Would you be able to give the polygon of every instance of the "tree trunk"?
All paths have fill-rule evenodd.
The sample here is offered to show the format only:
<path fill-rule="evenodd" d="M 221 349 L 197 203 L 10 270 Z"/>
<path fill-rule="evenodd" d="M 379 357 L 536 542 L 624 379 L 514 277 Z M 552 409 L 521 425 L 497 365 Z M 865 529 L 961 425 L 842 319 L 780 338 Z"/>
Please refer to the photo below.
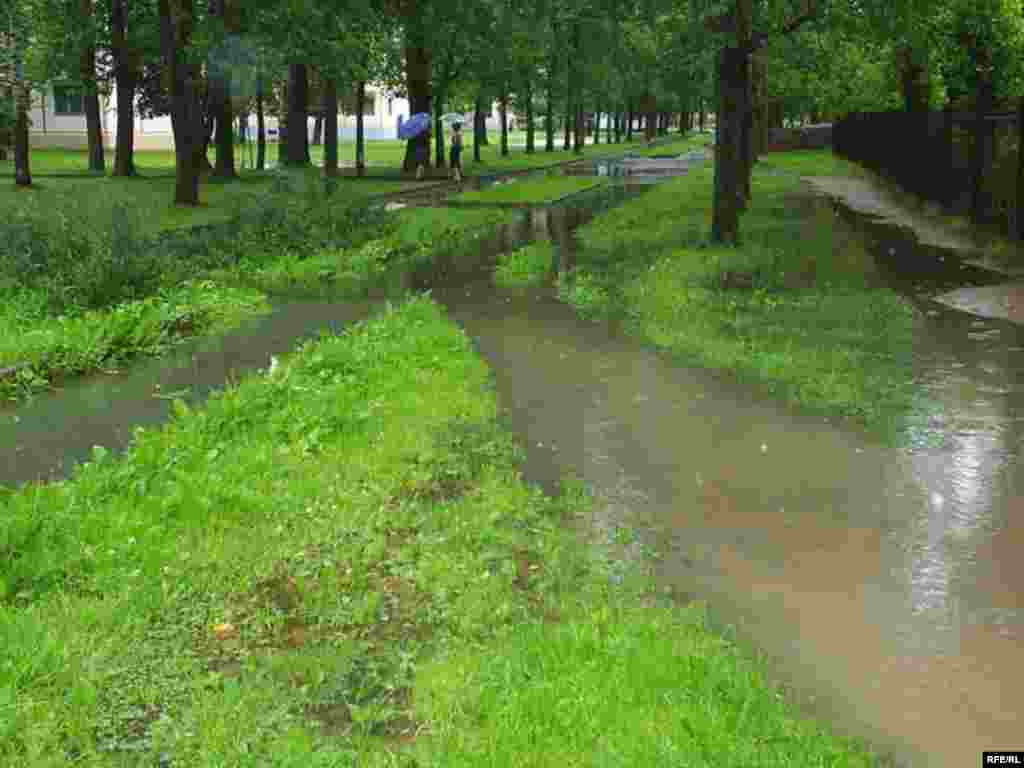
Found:
<path fill-rule="evenodd" d="M 571 135 L 572 113 L 571 103 L 567 102 L 566 110 L 564 120 L 563 151 L 568 151 L 571 145 Z"/>
<path fill-rule="evenodd" d="M 446 104 L 446 83 L 439 88 L 434 101 L 434 126 L 433 131 L 435 158 L 435 166 L 439 169 L 445 168 L 446 164 L 446 152 L 444 136 L 444 126 L 442 118 Z"/>
<path fill-rule="evenodd" d="M 975 117 L 973 125 L 973 136 L 970 159 L 971 199 L 970 215 L 972 223 L 980 224 L 986 206 L 984 184 L 985 173 L 990 147 L 990 132 L 986 123 L 985 117 L 992 109 L 994 93 L 990 56 L 987 50 L 979 46 L 973 58 L 976 60 L 977 82 L 975 104 Z"/>
<path fill-rule="evenodd" d="M 105 164 L 101 118 L 96 72 L 96 59 L 95 36 L 93 29 L 94 19 L 94 9 L 93 0 L 80 0 L 79 8 L 85 33 L 79 53 L 79 73 L 83 88 L 83 109 L 85 114 L 88 151 L 88 166 L 90 171 L 101 172 L 105 171 Z"/>
<path fill-rule="evenodd" d="M 32 186 L 30 167 L 29 121 L 28 116 L 29 108 L 30 92 L 28 88 L 19 83 L 15 85 L 16 91 L 16 114 L 14 136 L 15 184 L 20 187 Z"/>
<path fill-rule="evenodd" d="M 553 77 L 550 73 L 547 80 L 546 95 L 545 118 L 545 152 L 554 152 L 554 117 L 553 94 Z"/>
<path fill-rule="evenodd" d="M 217 110 L 216 119 L 216 153 L 214 175 L 220 178 L 230 179 L 237 177 L 235 161 L 234 118 L 229 90 L 229 82 L 225 79 L 217 87 L 219 91 L 215 105 Z"/>
<path fill-rule="evenodd" d="M 742 51 L 735 47 L 726 47 L 719 53 L 718 70 L 718 106 L 716 119 L 717 131 L 714 165 L 714 201 L 711 240 L 716 243 L 737 243 L 739 236 L 739 215 L 743 196 L 742 160 L 742 119 L 745 57 Z"/>
<path fill-rule="evenodd" d="M 226 66 L 220 66 L 210 73 L 209 80 L 211 91 L 211 105 L 216 123 L 216 156 L 213 174 L 219 178 L 230 179 L 237 177 L 235 162 L 234 119 L 230 89 L 230 78 Z M 214 0 L 213 7 L 214 13 L 221 18 L 228 33 L 234 32 L 232 21 L 228 13 L 227 0 Z"/>
<path fill-rule="evenodd" d="M 930 85 L 927 63 L 927 51 L 923 49 L 913 49 L 908 46 L 904 46 L 897 51 L 898 66 L 900 74 L 900 81 L 905 111 L 910 112 L 922 112 L 928 110 Z"/>
<path fill-rule="evenodd" d="M 596 145 L 600 143 L 600 122 L 601 114 L 600 105 L 597 106 L 593 118 L 593 143 Z"/>
<path fill-rule="evenodd" d="M 585 141 L 584 109 L 581 98 L 576 107 L 575 120 L 573 150 L 576 155 L 583 154 L 583 145 Z"/>
<path fill-rule="evenodd" d="M 627 143 L 633 141 L 632 136 L 634 117 L 631 105 L 627 110 L 626 114 L 625 137 Z"/>
<path fill-rule="evenodd" d="M 501 129 L 501 137 L 500 152 L 502 156 L 508 156 L 509 152 L 508 141 L 508 95 L 503 85 L 503 87 L 499 102 Z"/>
<path fill-rule="evenodd" d="M 303 166 L 308 164 L 308 74 L 306 64 L 292 62 L 289 66 L 289 80 L 287 94 L 287 122 L 284 160 L 284 164 L 291 166 Z"/>
<path fill-rule="evenodd" d="M 1018 148 L 1016 190 L 1015 230 L 1012 234 L 1018 239 L 1024 239 L 1024 96 L 1018 100 L 1017 130 Z"/>
<path fill-rule="evenodd" d="M 606 135 L 605 140 L 606 144 L 611 144 L 613 137 L 613 123 L 615 119 L 615 113 L 613 108 L 610 108 L 606 116 Z"/>
<path fill-rule="evenodd" d="M 324 118 L 322 114 L 319 114 L 314 117 L 314 124 L 312 142 L 311 142 L 313 146 L 322 146 L 323 129 L 324 125 Z"/>
<path fill-rule="evenodd" d="M 338 132 L 338 91 L 336 77 L 325 77 L 323 85 L 324 144 L 324 173 L 328 178 L 336 177 L 339 171 Z M 357 128 L 357 169 L 359 158 L 359 137 Z"/>
<path fill-rule="evenodd" d="M 480 149 L 484 142 L 486 131 L 486 116 L 484 112 L 484 100 L 483 93 L 481 90 L 477 95 L 474 114 L 474 161 L 478 163 L 481 162 L 481 156 Z"/>
<path fill-rule="evenodd" d="M 746 210 L 752 195 L 751 181 L 754 157 L 754 131 L 751 82 L 750 73 L 751 65 L 749 55 L 744 54 L 743 58 L 742 67 L 740 74 L 742 78 L 742 94 L 743 100 L 741 108 L 740 124 L 741 128 L 741 171 L 742 191 L 741 210 Z"/>
<path fill-rule="evenodd" d="M 527 154 L 533 154 L 535 151 L 535 130 L 533 106 L 533 95 L 532 84 L 527 73 L 526 79 L 524 85 L 524 95 L 526 114 L 526 146 L 525 150 Z"/>
<path fill-rule="evenodd" d="M 432 70 L 431 51 L 425 46 L 416 44 L 411 30 L 407 30 L 406 35 L 405 53 L 408 97 L 410 102 L 410 115 L 423 112 L 432 114 L 432 95 L 431 88 Z M 416 169 L 420 157 L 425 157 L 429 166 L 429 133 L 425 132 L 407 141 L 403 169 L 408 172 Z"/>
<path fill-rule="evenodd" d="M 112 0 L 111 9 L 111 36 L 117 106 L 117 118 L 113 176 L 126 177 L 134 176 L 136 172 L 134 164 L 134 107 L 137 78 L 137 56 L 128 48 L 125 0 Z"/>
<path fill-rule="evenodd" d="M 257 79 L 256 102 L 257 132 L 257 150 L 256 169 L 260 171 L 265 170 L 266 164 L 266 139 L 263 86 L 263 77 L 259 75 Z"/>
<path fill-rule="evenodd" d="M 200 156 L 204 146 L 204 129 L 202 104 L 198 88 L 200 77 L 198 66 L 184 55 L 190 46 L 194 19 L 192 3 L 188 0 L 158 0 L 161 49 L 169 77 L 171 104 L 171 118 L 175 144 L 175 164 L 176 168 L 175 203 L 194 206 L 199 204 L 199 180 Z"/>
<path fill-rule="evenodd" d="M 356 139 L 355 154 L 356 174 L 361 177 L 365 175 L 365 135 L 363 107 L 365 100 L 365 93 L 366 83 L 363 79 L 356 83 Z"/>
<path fill-rule="evenodd" d="M 703 100 L 702 98 L 698 100 L 698 125 L 700 132 L 704 132 L 706 125 L 706 115 Z"/>

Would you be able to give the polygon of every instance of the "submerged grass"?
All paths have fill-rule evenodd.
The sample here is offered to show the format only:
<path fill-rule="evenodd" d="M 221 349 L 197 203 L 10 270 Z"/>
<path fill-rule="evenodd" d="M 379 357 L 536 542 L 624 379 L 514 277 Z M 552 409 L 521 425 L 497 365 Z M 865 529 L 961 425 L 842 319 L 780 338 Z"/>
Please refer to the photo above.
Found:
<path fill-rule="evenodd" d="M 117 460 L 100 451 L 68 481 L 0 494 L 5 524 L 0 535 L 0 763 L 26 766 L 279 766 L 524 765 L 617 763 L 715 765 L 748 762 L 771 765 L 868 765 L 869 753 L 797 719 L 732 646 L 707 632 L 698 612 L 649 604 L 641 573 L 613 589 L 601 560 L 591 557 L 560 522 L 593 503 L 576 483 L 555 501 L 522 484 L 515 467 L 521 455 L 498 422 L 487 369 L 466 338 L 433 303 L 420 297 L 339 335 L 310 342 L 265 375 L 252 376 L 194 412 L 178 402 L 174 421 L 162 429 L 139 430 L 130 453 Z"/>
<path fill-rule="evenodd" d="M 485 189 L 462 192 L 452 198 L 452 202 L 507 204 L 529 204 L 548 203 L 601 185 L 603 181 L 598 179 L 551 175 L 539 178 L 511 179 L 503 183 L 493 185 Z"/>
<path fill-rule="evenodd" d="M 585 245 L 574 280 L 563 286 L 563 296 L 582 312 L 595 316 L 623 313 L 634 332 L 703 366 L 732 371 L 760 382 L 789 399 L 823 412 L 854 418 L 893 439 L 914 406 L 915 390 L 911 363 L 915 310 L 874 276 L 874 264 L 862 241 L 840 222 L 829 205 L 816 202 L 794 174 L 770 172 L 758 165 L 754 173 L 752 205 L 742 220 L 743 244 L 735 248 L 711 246 L 706 242 L 711 204 L 712 169 L 705 167 L 659 187 L 582 227 L 578 235 Z M 855 168 L 825 151 L 770 155 L 771 165 L 802 173 L 856 173 Z"/>
<path fill-rule="evenodd" d="M 552 270 L 554 244 L 549 240 L 542 240 L 530 244 L 511 252 L 501 255 L 495 271 L 495 279 L 498 284 L 505 287 L 522 287 L 541 282 Z"/>
<path fill-rule="evenodd" d="M 141 300 L 120 304 L 107 309 L 55 316 L 45 313 L 45 297 L 23 291 L 0 308 L 0 369 L 9 369 L 5 375 L 0 375 L 0 399 L 16 400 L 28 394 L 51 387 L 56 379 L 113 367 L 124 361 L 143 355 L 159 355 L 182 339 L 208 332 L 226 329 L 245 316 L 250 316 L 269 308 L 263 296 L 251 290 L 218 285 L 210 281 L 193 281 Z"/>
<path fill-rule="evenodd" d="M 216 273 L 217 279 L 252 286 L 271 293 L 314 295 L 326 294 L 358 299 L 376 288 L 386 287 L 392 278 L 401 291 L 403 277 L 412 269 L 440 256 L 452 254 L 468 246 L 509 218 L 509 213 L 495 210 L 407 208 L 393 214 L 378 236 L 347 248 L 327 248 L 308 253 L 285 252 L 272 259 L 261 257 L 245 259 L 235 268 Z"/>

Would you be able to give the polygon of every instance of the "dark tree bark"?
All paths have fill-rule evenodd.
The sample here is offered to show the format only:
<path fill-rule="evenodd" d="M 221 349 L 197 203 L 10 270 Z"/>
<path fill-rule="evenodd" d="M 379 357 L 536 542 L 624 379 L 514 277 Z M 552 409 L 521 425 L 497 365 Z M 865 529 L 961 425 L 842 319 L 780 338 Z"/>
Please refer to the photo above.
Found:
<path fill-rule="evenodd" d="M 606 116 L 606 144 L 611 144 L 613 139 L 613 125 L 615 118 L 615 113 L 613 109 L 610 108 Z"/>
<path fill-rule="evenodd" d="M 583 147 L 585 140 L 585 117 L 583 105 L 580 102 L 576 107 L 573 149 L 574 153 L 578 155 L 583 153 Z"/>
<path fill-rule="evenodd" d="M 564 119 L 563 151 L 568 151 L 571 145 L 571 134 L 572 116 L 573 114 L 571 104 L 567 103 Z"/>
<path fill-rule="evenodd" d="M 698 101 L 698 126 L 700 131 L 704 132 L 706 125 L 706 116 L 703 98 L 699 98 Z"/>
<path fill-rule="evenodd" d="M 220 66 L 210 75 L 211 104 L 216 122 L 216 156 L 213 174 L 221 179 L 232 179 L 237 177 L 235 160 L 234 115 L 231 101 L 230 82 L 227 66 Z M 238 31 L 233 21 L 234 14 L 229 12 L 228 0 L 215 0 L 211 3 L 214 14 L 221 18 L 228 33 Z"/>
<path fill-rule="evenodd" d="M 508 96 L 504 86 L 499 100 L 499 104 L 501 128 L 501 135 L 500 152 L 503 157 L 509 155 L 508 138 Z"/>
<path fill-rule="evenodd" d="M 291 63 L 289 67 L 289 80 L 287 92 L 287 121 L 283 164 L 291 166 L 303 166 L 308 164 L 308 73 L 306 65 L 302 63 Z"/>
<path fill-rule="evenodd" d="M 623 116 L 622 112 L 617 110 L 614 115 L 613 125 L 614 131 L 614 143 L 619 144 L 622 138 L 622 126 Z"/>
<path fill-rule="evenodd" d="M 364 124 L 363 105 L 365 101 L 365 81 L 359 80 L 356 85 L 356 100 L 357 104 L 356 117 L 356 170 L 357 176 L 361 176 L 365 175 L 365 137 Z"/>
<path fill-rule="evenodd" d="M 105 171 L 105 163 L 101 117 L 96 70 L 96 56 L 95 35 L 93 30 L 94 16 L 94 7 L 93 0 L 80 0 L 80 10 L 85 28 L 85 34 L 79 54 L 79 73 L 84 88 L 83 97 L 83 106 L 85 114 L 88 146 L 88 163 L 90 171 L 101 172 Z"/>
<path fill-rule="evenodd" d="M 321 113 L 314 116 L 314 124 L 312 141 L 311 142 L 313 146 L 321 146 L 323 142 L 322 137 L 323 137 L 324 117 Z"/>
<path fill-rule="evenodd" d="M 113 176 L 130 177 L 136 174 L 134 163 L 134 134 L 135 100 L 139 59 L 137 53 L 129 48 L 125 0 L 111 0 L 111 36 L 117 106 L 117 119 Z"/>
<path fill-rule="evenodd" d="M 256 102 L 257 132 L 257 152 L 256 169 L 261 171 L 266 169 L 266 138 L 264 104 L 263 77 L 259 75 L 257 79 Z"/>
<path fill-rule="evenodd" d="M 741 208 L 743 189 L 742 166 L 742 112 L 744 101 L 744 69 L 746 65 L 746 57 L 743 51 L 735 47 L 726 47 L 720 52 L 718 62 L 718 106 L 716 118 L 718 136 L 715 147 L 714 190 L 714 200 L 711 238 L 714 243 L 737 243 L 739 235 L 739 216 Z"/>
<path fill-rule="evenodd" d="M 324 173 L 329 178 L 338 176 L 339 164 L 338 141 L 338 95 L 337 80 L 333 77 L 326 77 L 323 86 L 324 143 Z M 358 134 L 357 136 L 357 168 L 358 166 Z"/>
<path fill-rule="evenodd" d="M 649 93 L 644 95 L 642 102 L 642 107 L 644 114 L 644 126 L 645 140 L 649 142 L 655 139 L 657 130 L 656 121 L 656 99 Z"/>
<path fill-rule="evenodd" d="M 633 130 L 634 116 L 631 104 L 626 113 L 625 137 L 627 142 L 631 142 Z"/>
<path fill-rule="evenodd" d="M 418 43 L 418 39 L 413 30 L 406 30 L 405 54 L 408 98 L 410 102 L 410 114 L 432 113 L 432 93 L 431 89 L 432 67 L 431 51 L 423 45 Z M 429 133 L 424 133 L 407 141 L 403 169 L 408 172 L 416 169 L 419 157 L 425 157 L 429 166 Z"/>
<path fill-rule="evenodd" d="M 476 97 L 474 115 L 474 145 L 473 149 L 475 162 L 481 162 L 481 156 L 480 149 L 484 142 L 483 140 L 486 135 L 486 117 L 484 111 L 484 101 L 483 92 L 479 91 Z"/>
<path fill-rule="evenodd" d="M 28 117 L 30 93 L 29 89 L 19 83 L 15 85 L 16 93 L 16 113 L 14 133 L 15 184 L 20 187 L 27 187 L 32 185 L 32 180 L 30 168 L 29 121 Z"/>
<path fill-rule="evenodd" d="M 446 103 L 446 86 L 441 86 L 435 94 L 434 106 L 435 110 L 434 115 L 434 126 L 433 131 L 435 159 L 435 166 L 439 169 L 445 168 L 446 164 L 446 152 L 444 132 L 444 125 L 442 119 Z"/>
<path fill-rule="evenodd" d="M 1024 239 L 1024 97 L 1021 97 L 1018 102 L 1017 129 L 1018 149 L 1016 188 L 1015 232 L 1012 234 L 1018 239 Z"/>
<path fill-rule="evenodd" d="M 524 94 L 526 117 L 526 146 L 525 150 L 527 154 L 533 154 L 535 151 L 535 125 L 533 107 L 533 91 L 532 84 L 527 73 L 524 85 Z"/>
<path fill-rule="evenodd" d="M 197 64 L 183 56 L 190 44 L 194 21 L 194 9 L 191 0 L 158 0 L 161 48 L 170 83 L 171 117 L 175 146 L 176 181 L 175 188 L 175 203 L 194 206 L 199 204 L 200 155 L 204 150 L 204 129 L 202 103 L 199 89 L 200 75 Z"/>
<path fill-rule="evenodd" d="M 913 49 L 909 47 L 902 47 L 897 53 L 901 87 L 905 111 L 910 112 L 920 112 L 927 111 L 929 100 L 930 82 L 927 60 L 926 51 Z"/>
<path fill-rule="evenodd" d="M 545 119 L 545 152 L 554 152 L 554 118 L 553 75 L 549 74 L 547 79 L 546 94 Z"/>
<path fill-rule="evenodd" d="M 978 44 L 974 48 L 972 57 L 976 64 L 977 77 L 973 131 L 970 160 L 971 172 L 971 202 L 970 213 L 972 222 L 976 224 L 980 223 L 986 207 L 986 198 L 984 186 L 985 171 L 991 149 L 991 132 L 984 117 L 992 110 L 994 99 L 994 83 L 992 75 L 990 52 L 982 45 Z"/>

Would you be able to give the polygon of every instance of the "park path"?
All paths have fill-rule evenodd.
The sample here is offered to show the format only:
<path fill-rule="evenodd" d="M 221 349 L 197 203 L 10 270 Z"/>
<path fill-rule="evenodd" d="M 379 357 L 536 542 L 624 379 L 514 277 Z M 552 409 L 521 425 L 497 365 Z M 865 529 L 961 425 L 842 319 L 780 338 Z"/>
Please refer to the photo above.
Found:
<path fill-rule="evenodd" d="M 681 367 L 610 326 L 584 322 L 544 287 L 527 293 L 496 289 L 491 274 L 497 255 L 541 235 L 558 243 L 555 268 L 563 270 L 576 244 L 572 231 L 593 216 L 593 203 L 572 201 L 562 206 L 533 209 L 480 242 L 479 256 L 427 270 L 410 287 L 430 287 L 493 369 L 498 396 L 514 432 L 526 448 L 525 476 L 552 489 L 567 471 L 588 480 L 601 502 L 592 525 L 602 534 L 637 525 L 643 542 L 662 552 L 656 571 L 661 582 L 708 601 L 714 624 L 735 627 L 738 638 L 770 659 L 773 678 L 789 687 L 803 708 L 848 734 L 868 738 L 907 765 L 942 767 L 976 763 L 982 749 L 1019 748 L 1024 711 L 1024 522 L 1019 447 L 1024 439 L 1024 389 L 1017 374 L 1024 362 L 1024 328 L 948 309 L 925 293 L 914 363 L 923 394 L 937 404 L 928 422 L 915 427 L 904 448 L 889 448 L 856 429 L 799 412 L 750 387 L 700 369 Z M 154 395 L 184 390 L 186 399 L 198 403 L 224 380 L 261 366 L 321 326 L 340 327 L 377 311 L 374 303 L 357 304 L 295 301 L 223 338 L 199 340 L 167 360 L 147 363 L 122 376 L 83 381 L 14 411 L 0 429 L 0 463 L 22 479 L 40 471 L 63 474 L 96 443 L 115 448 L 128 445 L 135 424 L 162 422 L 170 404 Z M 888 252 L 912 253 L 915 240 L 902 230 L 837 216 L 836 237 L 859 238 L 885 273 Z M 605 166 L 605 172 L 624 183 L 608 191 L 609 204 L 655 176 Z"/>

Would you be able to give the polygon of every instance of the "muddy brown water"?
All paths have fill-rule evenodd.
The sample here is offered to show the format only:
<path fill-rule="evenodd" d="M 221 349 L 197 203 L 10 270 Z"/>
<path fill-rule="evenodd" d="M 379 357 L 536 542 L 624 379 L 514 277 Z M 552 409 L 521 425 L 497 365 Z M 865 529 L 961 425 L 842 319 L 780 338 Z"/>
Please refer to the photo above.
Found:
<path fill-rule="evenodd" d="M 905 766 L 977 765 L 982 749 L 1024 749 L 1024 474 L 1019 459 L 1024 430 L 1024 332 L 1016 325 L 957 312 L 931 300 L 953 282 L 985 284 L 986 274 L 968 272 L 952 254 L 921 252 L 907 232 L 837 215 L 836 238 L 859 240 L 879 275 L 923 308 L 913 362 L 923 393 L 932 404 L 899 449 L 885 446 L 863 432 L 791 408 L 728 377 L 678 365 L 608 325 L 582 321 L 546 287 L 510 293 L 494 287 L 491 273 L 497 253 L 537 236 L 550 235 L 558 245 L 553 273 L 570 266 L 576 245 L 570 232 L 598 208 L 635 193 L 633 185 L 606 192 L 601 205 L 583 201 L 527 212 L 481 245 L 479 258 L 441 261 L 436 270 L 413 277 L 411 288 L 427 287 L 465 330 L 494 372 L 497 393 L 511 427 L 527 449 L 526 478 L 552 489 L 567 471 L 587 479 L 603 501 L 594 523 L 604 529 L 638 525 L 644 542 L 661 552 L 656 574 L 666 584 L 708 600 L 713 622 L 768 658 L 772 675 L 807 713 L 825 719 L 841 732 L 868 739 Z M 1 483 L 64 472 L 94 444 L 127 445 L 133 426 L 166 419 L 168 401 L 152 398 L 157 383 L 163 392 L 187 388 L 195 401 L 233 375 L 261 366 L 319 327 L 359 320 L 375 306 L 306 302 L 279 306 L 276 312 L 220 339 L 197 341 L 171 359 L 140 365 L 125 376 L 93 378 L 0 416 Z M 646 183 L 612 167 L 607 174 Z"/>

